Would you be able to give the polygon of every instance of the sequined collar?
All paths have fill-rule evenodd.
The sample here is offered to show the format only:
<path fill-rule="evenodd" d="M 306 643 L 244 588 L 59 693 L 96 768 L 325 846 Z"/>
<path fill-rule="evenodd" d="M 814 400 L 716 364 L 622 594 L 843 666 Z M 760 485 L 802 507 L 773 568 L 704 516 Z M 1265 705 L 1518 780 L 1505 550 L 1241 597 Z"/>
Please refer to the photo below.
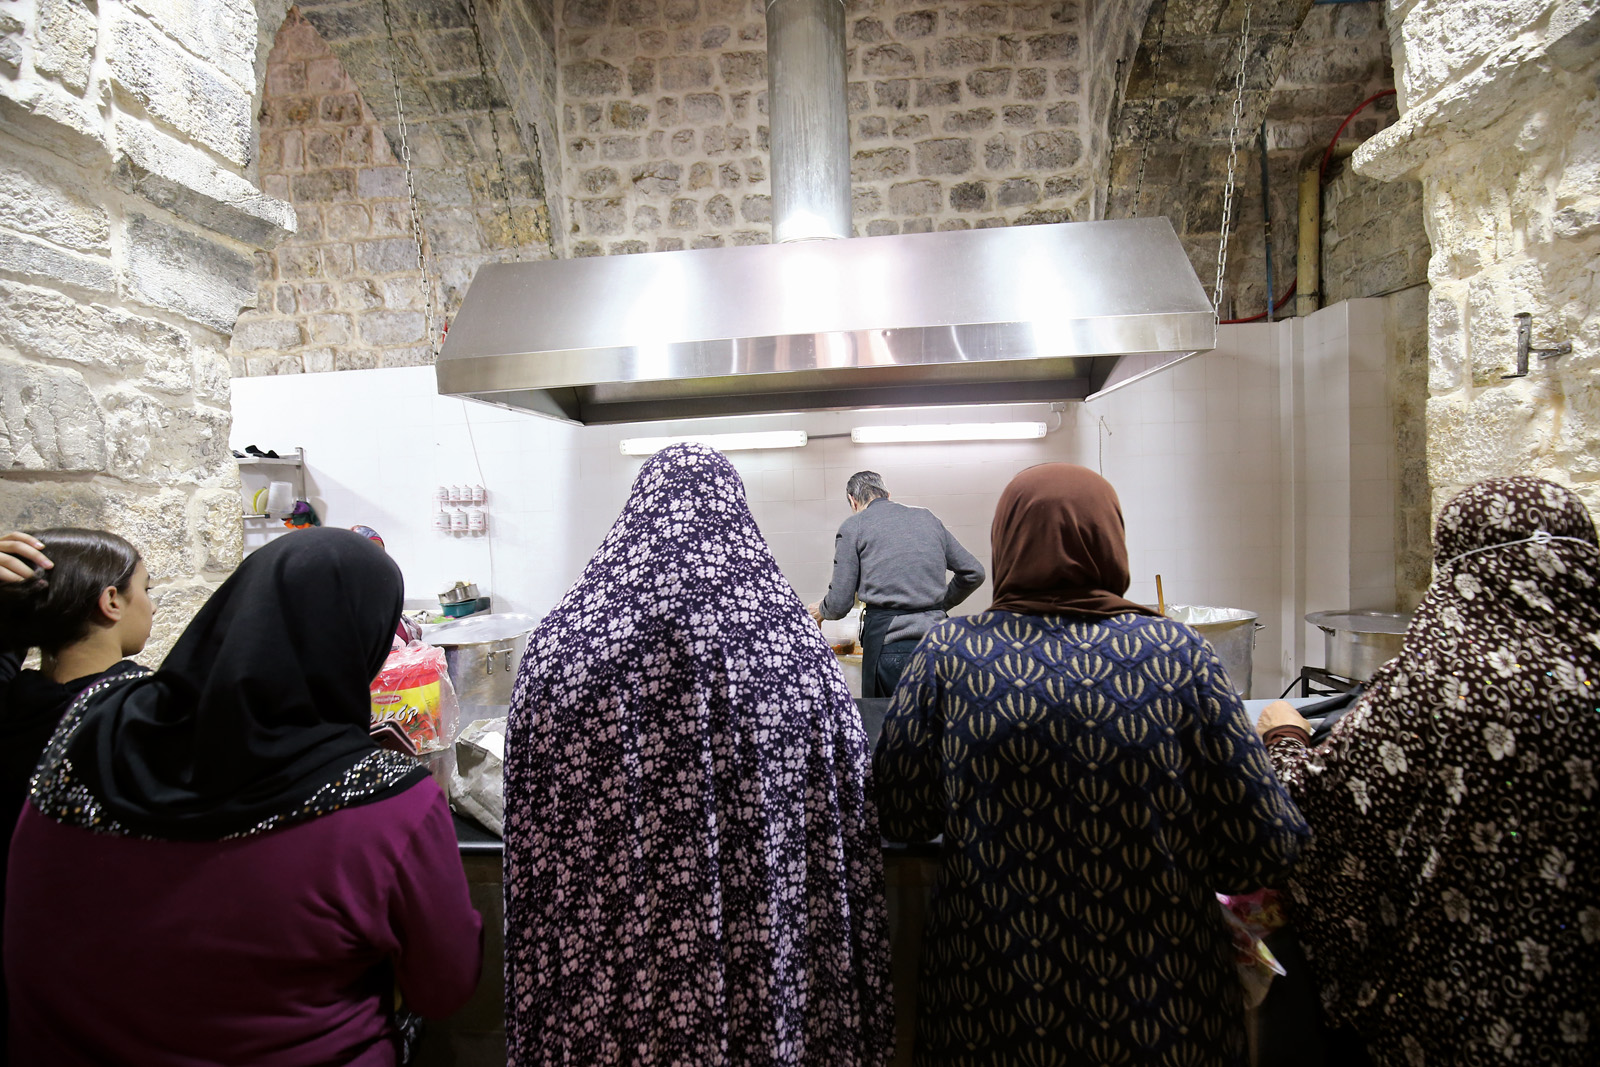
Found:
<path fill-rule="evenodd" d="M 135 833 L 107 813 L 101 800 L 79 779 L 66 752 L 81 723 L 88 702 L 111 687 L 151 675 L 149 670 L 141 668 L 106 678 L 85 689 L 69 707 L 45 751 L 30 784 L 30 799 L 43 815 L 63 824 L 117 836 L 154 839 L 152 835 Z M 300 823 L 359 804 L 400 785 L 409 776 L 416 776 L 420 765 L 400 753 L 376 749 L 321 786 L 295 808 L 271 816 L 246 829 L 220 838 L 224 840 L 248 837 Z"/>

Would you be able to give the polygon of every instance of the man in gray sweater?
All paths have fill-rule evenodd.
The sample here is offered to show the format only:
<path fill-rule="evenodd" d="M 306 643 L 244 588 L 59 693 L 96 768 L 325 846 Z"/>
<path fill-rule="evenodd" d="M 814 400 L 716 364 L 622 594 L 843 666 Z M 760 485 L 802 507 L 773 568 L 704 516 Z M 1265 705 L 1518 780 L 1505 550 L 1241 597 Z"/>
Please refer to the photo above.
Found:
<path fill-rule="evenodd" d="M 890 697 L 914 647 L 922 637 L 984 582 L 985 568 L 949 532 L 930 510 L 893 503 L 879 473 L 864 470 L 849 478 L 846 496 L 854 513 L 843 522 L 837 533 L 833 574 L 827 595 L 809 608 L 815 619 L 839 619 L 849 612 L 858 596 L 865 605 L 860 640 L 863 650 L 862 697 Z M 946 570 L 954 573 L 947 583 Z"/>

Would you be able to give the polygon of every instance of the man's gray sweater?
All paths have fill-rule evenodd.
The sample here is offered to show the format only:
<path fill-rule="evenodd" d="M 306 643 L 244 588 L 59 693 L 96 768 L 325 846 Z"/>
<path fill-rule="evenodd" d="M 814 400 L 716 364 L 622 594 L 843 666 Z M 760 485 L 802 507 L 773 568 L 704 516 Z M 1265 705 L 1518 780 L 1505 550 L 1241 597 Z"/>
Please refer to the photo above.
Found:
<path fill-rule="evenodd" d="M 919 639 L 983 583 L 985 572 L 980 562 L 955 539 L 931 511 L 878 498 L 843 522 L 837 534 L 832 578 L 821 608 L 824 618 L 839 619 L 850 610 L 857 596 L 869 607 L 906 612 L 892 622 L 884 642 Z M 954 575 L 946 581 L 947 569 Z"/>

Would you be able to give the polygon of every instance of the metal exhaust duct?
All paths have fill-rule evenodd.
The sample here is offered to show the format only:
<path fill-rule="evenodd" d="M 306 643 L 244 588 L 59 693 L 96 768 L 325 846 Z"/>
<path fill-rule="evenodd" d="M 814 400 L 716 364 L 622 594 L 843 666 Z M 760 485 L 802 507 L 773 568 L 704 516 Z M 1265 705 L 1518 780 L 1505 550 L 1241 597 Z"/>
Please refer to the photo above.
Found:
<path fill-rule="evenodd" d="M 849 130 L 845 60 L 845 15 L 842 0 L 770 0 L 766 8 L 768 52 L 768 103 L 773 240 L 777 243 L 822 239 L 842 239 L 851 237 L 851 204 Z"/>
<path fill-rule="evenodd" d="M 441 393 L 584 424 L 835 409 L 1085 399 L 1125 385 L 1216 345 L 1216 316 L 1171 225 L 1163 218 L 991 228 L 852 238 L 843 6 L 840 0 L 770 0 L 767 7 L 770 140 L 774 244 L 484 266 L 476 274 L 435 368 Z"/>

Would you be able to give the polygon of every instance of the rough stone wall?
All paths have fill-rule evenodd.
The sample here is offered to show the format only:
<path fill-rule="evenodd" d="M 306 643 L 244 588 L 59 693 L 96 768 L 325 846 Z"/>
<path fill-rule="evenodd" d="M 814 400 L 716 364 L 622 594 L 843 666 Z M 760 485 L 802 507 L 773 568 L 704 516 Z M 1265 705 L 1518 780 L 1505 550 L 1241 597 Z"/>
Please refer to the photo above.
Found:
<path fill-rule="evenodd" d="M 435 347 L 426 334 L 428 288 L 421 279 L 401 151 L 409 147 L 425 242 L 436 343 L 478 266 L 491 260 L 550 257 L 555 252 L 546 205 L 546 174 L 532 149 L 552 112 L 553 54 L 540 34 L 539 5 L 500 5 L 478 13 L 490 78 L 484 79 L 464 0 L 396 4 L 394 50 L 377 4 L 311 3 L 291 10 L 272 47 L 260 115 L 262 187 L 293 202 L 303 222 L 296 237 L 257 259 L 257 309 L 242 318 L 232 344 L 234 374 L 249 375 L 431 364 Z M 408 135 L 402 147 L 389 65 L 391 54 L 399 56 Z M 335 50 L 319 28 L 335 35 Z"/>
<path fill-rule="evenodd" d="M 1600 514 L 1600 308 L 1595 299 L 1594 264 L 1600 261 L 1600 12 L 1590 0 L 1527 0 L 1514 4 L 1476 0 L 1391 0 L 1389 11 L 1403 111 L 1399 121 L 1357 150 L 1356 170 L 1374 179 L 1423 181 L 1431 246 L 1427 426 L 1428 475 L 1435 510 L 1455 492 L 1487 476 L 1535 473 L 1571 486 Z M 1515 312 L 1531 312 L 1536 346 L 1570 340 L 1573 354 L 1548 361 L 1534 359 L 1528 377 L 1505 380 L 1515 363 Z"/>
<path fill-rule="evenodd" d="M 520 77 L 537 68 L 548 45 L 539 35 L 540 8 L 534 3 L 514 17 L 500 5 L 476 10 L 487 63 L 480 63 L 467 0 L 395 0 L 392 47 L 379 0 L 300 0 L 299 9 L 340 60 L 361 101 L 380 122 L 393 153 L 400 156 L 401 144 L 391 71 L 396 63 L 408 129 L 407 140 L 440 307 L 446 319 L 455 312 L 477 266 L 492 260 L 550 257 L 552 252 L 545 172 L 535 161 L 539 141 L 534 124 L 545 79 L 536 76 L 536 85 L 507 83 L 511 74 Z M 296 94 L 268 92 L 265 105 L 295 108 Z"/>
<path fill-rule="evenodd" d="M 847 9 L 848 77 L 855 229 L 859 236 L 1087 218 L 1094 214 L 1094 168 L 1084 149 L 1087 47 L 1080 0 L 931 5 L 913 0 L 854 0 Z M 560 51 L 564 152 L 573 256 L 758 243 L 770 240 L 764 20 L 760 0 L 567 0 L 561 11 Z"/>
<path fill-rule="evenodd" d="M 294 237 L 257 256 L 258 293 L 254 310 L 243 313 L 231 339 L 235 376 L 430 364 L 433 356 L 425 337 L 423 276 L 419 268 L 404 177 L 383 132 L 340 62 L 308 21 L 291 10 L 268 58 L 265 96 L 260 121 L 260 176 L 264 190 L 293 204 L 300 224 Z"/>
<path fill-rule="evenodd" d="M 295 224 L 290 206 L 261 192 L 254 182 L 253 99 L 257 83 L 257 11 L 239 3 L 167 8 L 153 19 L 124 4 L 37 0 L 0 9 L 0 526 L 31 528 L 62 524 L 99 526 L 125 535 L 141 549 L 156 583 L 157 628 L 144 658 L 157 661 L 218 580 L 238 564 L 242 544 L 238 472 L 228 449 L 229 385 L 226 339 L 241 306 L 254 299 L 252 252 L 275 242 Z"/>
<path fill-rule="evenodd" d="M 1323 189 L 1321 263 L 1323 304 L 1330 304 L 1349 299 L 1380 296 L 1409 286 L 1426 284 L 1430 247 L 1424 223 L 1423 192 L 1420 182 L 1381 182 L 1358 175 L 1346 160 L 1332 163 Z"/>

